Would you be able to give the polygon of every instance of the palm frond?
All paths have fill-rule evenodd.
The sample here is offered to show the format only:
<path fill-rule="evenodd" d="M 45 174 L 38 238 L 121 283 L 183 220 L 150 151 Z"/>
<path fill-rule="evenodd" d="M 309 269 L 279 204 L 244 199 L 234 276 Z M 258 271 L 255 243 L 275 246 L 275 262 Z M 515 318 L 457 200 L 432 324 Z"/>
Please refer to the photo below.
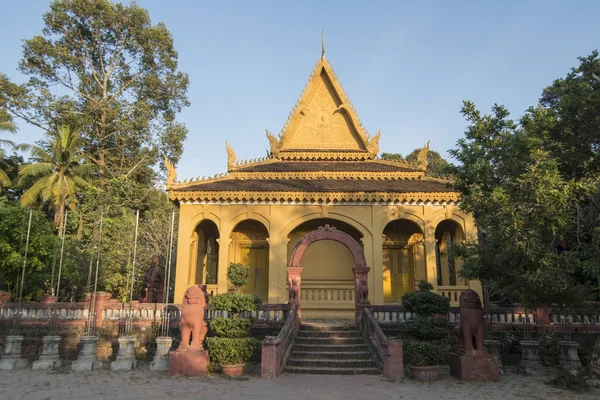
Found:
<path fill-rule="evenodd" d="M 0 122 L 0 131 L 6 131 L 14 133 L 17 131 L 16 125 L 10 121 L 3 121 L 5 122 Z"/>
<path fill-rule="evenodd" d="M 0 139 L 0 146 L 7 147 L 15 147 L 15 143 L 9 140 L 4 139 Z"/>
<path fill-rule="evenodd" d="M 12 182 L 11 181 L 7 174 L 1 168 L 0 170 L 0 186 L 6 187 L 11 185 Z"/>
<path fill-rule="evenodd" d="M 33 186 L 31 187 L 20 197 L 19 202 L 24 206 L 30 206 L 35 204 L 41 193 L 44 189 L 49 177 L 43 177 L 35 182 Z"/>
<path fill-rule="evenodd" d="M 53 172 L 53 167 L 51 163 L 36 163 L 32 164 L 22 165 L 18 174 L 21 178 L 20 183 L 24 177 L 33 176 L 47 175 Z"/>

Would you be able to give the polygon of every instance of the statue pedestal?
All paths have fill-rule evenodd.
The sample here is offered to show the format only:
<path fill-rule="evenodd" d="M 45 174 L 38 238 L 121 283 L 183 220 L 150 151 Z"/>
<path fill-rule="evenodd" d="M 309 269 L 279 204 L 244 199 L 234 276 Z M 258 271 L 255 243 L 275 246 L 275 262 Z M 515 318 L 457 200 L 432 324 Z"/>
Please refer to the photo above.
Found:
<path fill-rule="evenodd" d="M 180 375 L 190 377 L 196 377 L 205 376 L 208 364 L 209 364 L 209 355 L 207 350 L 186 349 L 184 350 L 176 350 L 169 353 L 169 376 Z"/>
<path fill-rule="evenodd" d="M 463 381 L 469 381 L 473 380 L 480 381 L 498 381 L 500 377 L 497 361 L 494 357 L 488 354 L 471 356 L 454 353 L 451 353 L 448 357 L 448 363 L 450 367 L 450 374 L 454 377 Z"/>
<path fill-rule="evenodd" d="M 12 370 L 17 369 L 26 368 L 29 364 L 28 360 L 22 357 L 22 343 L 25 337 L 18 335 L 20 336 L 16 336 L 10 335 L 5 337 L 5 344 L 3 353 L 0 359 L 0 370 Z"/>
<path fill-rule="evenodd" d="M 484 345 L 484 346 L 489 354 L 495 358 L 499 367 L 502 366 L 501 354 L 502 350 L 502 346 L 499 340 L 487 339 L 483 341 Z"/>
<path fill-rule="evenodd" d="M 539 342 L 531 340 L 520 340 L 521 354 L 521 359 L 520 363 L 518 367 L 518 371 L 526 375 L 536 374 L 542 372 L 542 366 L 540 357 L 539 352 Z"/>
<path fill-rule="evenodd" d="M 558 357 L 559 367 L 565 370 L 569 370 L 581 368 L 582 366 L 578 353 L 579 347 L 580 347 L 578 343 L 574 341 L 559 341 L 558 344 L 559 353 Z"/>
<path fill-rule="evenodd" d="M 82 336 L 80 339 L 81 349 L 77 360 L 72 362 L 71 366 L 71 370 L 76 371 L 89 371 L 101 368 L 102 364 L 97 357 L 97 346 L 98 336 Z"/>
<path fill-rule="evenodd" d="M 111 362 L 111 371 L 121 371 L 130 370 L 136 368 L 137 364 L 137 360 L 135 358 L 135 347 L 136 337 L 118 337 L 119 346 L 118 353 L 115 361 Z"/>
<path fill-rule="evenodd" d="M 43 342 L 43 349 L 39 359 L 33 362 L 32 368 L 33 370 L 48 369 L 54 369 L 60 367 L 62 364 L 59 353 L 59 346 L 61 338 L 60 336 L 44 336 L 42 340 Z"/>
<path fill-rule="evenodd" d="M 173 341 L 172 337 L 157 337 L 156 340 L 157 346 L 155 354 L 153 360 L 150 364 L 150 371 L 169 371 L 169 352 Z"/>

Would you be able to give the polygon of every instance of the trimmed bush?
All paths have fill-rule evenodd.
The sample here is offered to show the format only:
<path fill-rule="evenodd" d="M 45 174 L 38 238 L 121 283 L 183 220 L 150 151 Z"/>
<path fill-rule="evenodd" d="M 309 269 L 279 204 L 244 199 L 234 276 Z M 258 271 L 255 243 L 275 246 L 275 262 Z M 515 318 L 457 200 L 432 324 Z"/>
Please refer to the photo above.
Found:
<path fill-rule="evenodd" d="M 449 334 L 449 325 L 447 321 L 441 321 L 430 318 L 419 317 L 417 316 L 409 319 L 406 323 L 404 329 L 404 334 L 417 340 L 428 341 L 443 340 L 447 338 Z"/>
<path fill-rule="evenodd" d="M 251 359 L 254 352 L 259 348 L 261 344 L 259 340 L 255 338 L 232 338 L 210 337 L 205 339 L 210 355 L 211 362 L 221 365 L 231 365 L 244 363 Z"/>
<path fill-rule="evenodd" d="M 404 363 L 413 366 L 427 366 L 442 365 L 446 364 L 449 351 L 449 346 L 443 343 L 429 342 L 424 342 L 412 340 L 403 340 L 403 349 Z"/>
<path fill-rule="evenodd" d="M 213 318 L 210 322 L 210 330 L 213 335 L 224 338 L 243 338 L 247 337 L 254 322 L 254 320 L 249 318 Z"/>
<path fill-rule="evenodd" d="M 423 316 L 432 316 L 435 314 L 447 314 L 449 311 L 450 301 L 447 297 L 441 296 L 435 293 L 427 291 L 422 291 L 420 292 L 413 292 L 405 293 L 402 297 L 402 304 L 406 309 L 408 311 Z"/>
<path fill-rule="evenodd" d="M 238 290 L 238 288 L 246 285 L 248 281 L 250 274 L 250 267 L 240 263 L 235 263 L 231 262 L 227 270 L 227 278 Z"/>
<path fill-rule="evenodd" d="M 247 311 L 249 312 L 256 311 L 260 308 L 261 302 L 260 298 L 256 295 L 250 294 L 243 295 L 243 294 L 228 293 L 224 294 L 220 294 L 209 297 L 209 304 L 212 309 L 219 310 L 224 310 L 236 314 Z"/>

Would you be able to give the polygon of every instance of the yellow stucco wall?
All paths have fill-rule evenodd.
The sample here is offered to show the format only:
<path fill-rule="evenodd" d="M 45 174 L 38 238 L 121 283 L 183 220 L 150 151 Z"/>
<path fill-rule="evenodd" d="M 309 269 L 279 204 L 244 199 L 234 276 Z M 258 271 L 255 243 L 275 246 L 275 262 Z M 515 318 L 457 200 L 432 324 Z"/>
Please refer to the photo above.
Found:
<path fill-rule="evenodd" d="M 437 289 L 435 242 L 435 231 L 440 222 L 447 219 L 454 221 L 461 227 L 466 238 L 474 238 L 476 234 L 473 218 L 461 212 L 457 206 L 429 204 L 415 205 L 392 205 L 370 204 L 335 205 L 285 204 L 215 204 L 181 203 L 180 208 L 175 290 L 175 302 L 181 301 L 184 291 L 196 282 L 191 281 L 190 268 L 196 268 L 197 248 L 195 229 L 204 220 L 213 220 L 219 231 L 219 250 L 217 293 L 227 292 L 226 268 L 231 260 L 230 237 L 232 231 L 238 223 L 247 219 L 253 219 L 262 223 L 269 233 L 268 246 L 269 256 L 268 303 L 287 303 L 287 279 L 286 268 L 290 251 L 301 236 L 298 232 L 290 233 L 302 223 L 319 218 L 327 218 L 340 221 L 352 226 L 362 236 L 361 242 L 367 262 L 371 269 L 369 273 L 369 296 L 372 304 L 384 304 L 384 293 L 382 248 L 382 233 L 388 222 L 400 219 L 408 219 L 420 227 L 424 237 L 425 259 L 418 261 L 421 266 L 417 274 L 426 279 Z M 345 257 L 344 250 L 333 245 L 326 259 L 319 262 L 322 269 L 333 260 Z M 306 254 L 314 262 L 323 248 L 316 247 Z M 463 286 L 453 289 L 446 286 L 438 290 L 451 297 L 456 296 L 450 292 L 459 290 Z M 467 285 L 481 294 L 481 284 L 471 280 Z"/>

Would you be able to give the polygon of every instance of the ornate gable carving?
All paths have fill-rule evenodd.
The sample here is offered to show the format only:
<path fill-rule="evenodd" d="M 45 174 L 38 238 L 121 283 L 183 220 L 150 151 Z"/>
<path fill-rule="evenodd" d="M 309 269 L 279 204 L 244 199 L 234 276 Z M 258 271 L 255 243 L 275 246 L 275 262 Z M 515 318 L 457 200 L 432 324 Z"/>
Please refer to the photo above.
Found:
<path fill-rule="evenodd" d="M 291 113 L 280 135 L 279 146 L 279 151 L 300 150 L 341 151 L 339 150 L 370 152 L 376 149 L 377 139 L 371 142 L 360 122 L 353 107 L 347 98 L 327 60 L 323 57 L 319 60 L 303 93 Z"/>

